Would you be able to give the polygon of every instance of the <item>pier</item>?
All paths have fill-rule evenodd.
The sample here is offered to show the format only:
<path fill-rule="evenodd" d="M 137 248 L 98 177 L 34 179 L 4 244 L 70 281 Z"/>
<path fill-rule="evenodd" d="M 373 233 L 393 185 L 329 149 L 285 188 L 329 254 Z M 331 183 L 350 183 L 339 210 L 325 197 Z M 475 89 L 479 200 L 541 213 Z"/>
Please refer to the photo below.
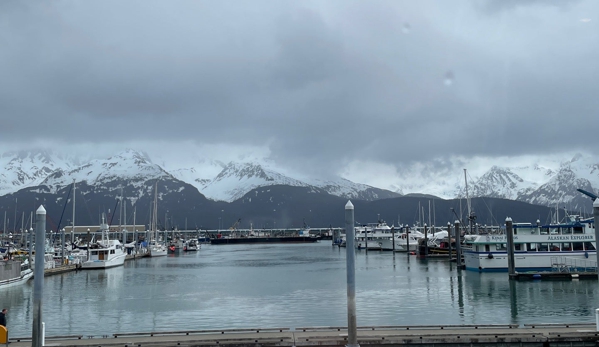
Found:
<path fill-rule="evenodd" d="M 521 325 L 509 324 L 507 325 L 442 325 L 420 326 L 368 326 L 358 327 L 358 341 L 359 345 L 382 346 L 418 346 L 422 347 L 449 346 L 596 346 L 599 341 L 599 333 L 594 324 L 563 324 Z M 348 331 L 346 327 L 300 327 L 291 328 L 192 330 L 153 332 L 136 332 L 88 336 L 84 335 L 70 336 L 46 336 L 45 346 L 125 346 L 129 347 L 140 346 L 217 346 L 222 345 L 232 347 L 263 346 L 347 346 Z M 16 337 L 10 339 L 12 347 L 31 346 L 31 337 Z"/>

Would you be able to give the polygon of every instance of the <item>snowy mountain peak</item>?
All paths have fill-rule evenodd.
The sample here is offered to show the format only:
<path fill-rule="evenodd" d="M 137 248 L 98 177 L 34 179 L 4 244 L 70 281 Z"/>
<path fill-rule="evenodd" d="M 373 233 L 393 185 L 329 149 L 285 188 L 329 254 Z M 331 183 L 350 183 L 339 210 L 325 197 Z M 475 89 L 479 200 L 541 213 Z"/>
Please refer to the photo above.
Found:
<path fill-rule="evenodd" d="M 49 175 L 41 184 L 47 186 L 50 192 L 54 192 L 63 187 L 73 182 L 85 182 L 91 186 L 105 186 L 112 182 L 125 180 L 131 185 L 138 186 L 149 180 L 160 179 L 164 177 L 172 177 L 158 165 L 151 163 L 147 157 L 142 153 L 132 150 L 128 150 L 106 159 L 97 159 L 71 170 L 56 170 Z"/>
<path fill-rule="evenodd" d="M 151 164 L 152 162 L 150 158 L 147 153 L 131 149 L 126 149 L 126 150 L 108 159 L 109 161 L 114 160 L 134 161 L 137 165 Z"/>
<path fill-rule="evenodd" d="M 60 168 L 70 169 L 74 165 L 72 162 L 46 150 L 34 150 L 30 151 L 21 151 L 4 153 L 0 157 L 0 168 L 3 168 L 0 172 L 0 195 L 8 194 L 23 188 L 36 185 L 45 179 L 51 173 Z"/>
<path fill-rule="evenodd" d="M 307 184 L 298 180 L 288 177 L 276 172 L 263 168 L 260 164 L 252 163 L 237 163 L 231 162 L 212 180 L 200 191 L 207 197 L 214 200 L 220 200 L 229 202 L 234 201 L 242 197 L 250 191 L 263 186 L 276 185 L 303 186 L 308 186 Z"/>

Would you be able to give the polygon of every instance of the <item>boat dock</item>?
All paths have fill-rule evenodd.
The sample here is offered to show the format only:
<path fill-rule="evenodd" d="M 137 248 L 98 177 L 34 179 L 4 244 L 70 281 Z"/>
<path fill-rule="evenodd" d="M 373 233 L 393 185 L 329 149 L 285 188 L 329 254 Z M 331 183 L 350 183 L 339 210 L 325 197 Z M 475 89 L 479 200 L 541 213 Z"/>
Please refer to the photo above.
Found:
<path fill-rule="evenodd" d="M 599 277 L 596 272 L 576 272 L 572 273 L 558 272 L 527 272 L 525 273 L 521 273 L 509 274 L 509 279 L 520 280 L 586 280 L 588 279 L 595 280 Z"/>
<path fill-rule="evenodd" d="M 518 325 L 448 325 L 426 326 L 384 326 L 358 327 L 358 344 L 374 346 L 418 346 L 422 347 L 447 346 L 596 346 L 599 341 L 599 334 L 595 324 L 560 324 Z M 66 336 L 46 337 L 45 346 L 124 346 L 128 347 L 165 346 L 217 346 L 221 345 L 233 347 L 262 346 L 344 346 L 348 344 L 346 327 L 305 327 L 301 328 L 238 329 L 130 333 L 121 333 L 99 336 Z M 31 338 L 10 338 L 11 347 L 31 346 Z"/>

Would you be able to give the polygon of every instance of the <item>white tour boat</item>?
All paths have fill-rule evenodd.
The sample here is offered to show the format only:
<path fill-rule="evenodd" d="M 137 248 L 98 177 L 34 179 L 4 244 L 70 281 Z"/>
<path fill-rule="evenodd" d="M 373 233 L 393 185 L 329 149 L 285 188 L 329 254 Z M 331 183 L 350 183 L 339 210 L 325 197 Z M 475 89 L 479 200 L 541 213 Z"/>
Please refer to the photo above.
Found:
<path fill-rule="evenodd" d="M 109 226 L 104 221 L 104 216 L 101 226 L 102 239 L 94 244 L 90 244 L 88 249 L 89 255 L 88 259 L 82 263 L 82 269 L 104 269 L 123 265 L 126 259 L 126 255 L 123 246 L 119 240 L 109 240 Z"/>
<path fill-rule="evenodd" d="M 570 222 L 562 224 L 553 224 L 541 226 L 539 222 L 535 225 L 528 223 L 513 223 L 514 258 L 516 271 L 520 272 L 531 271 L 573 271 L 592 268 L 596 268 L 596 243 L 592 218 L 583 220 L 575 216 L 571 216 Z M 505 272 L 508 268 L 507 241 L 507 234 L 468 235 L 464 242 L 463 251 L 466 270 L 482 272 L 501 271 Z"/>

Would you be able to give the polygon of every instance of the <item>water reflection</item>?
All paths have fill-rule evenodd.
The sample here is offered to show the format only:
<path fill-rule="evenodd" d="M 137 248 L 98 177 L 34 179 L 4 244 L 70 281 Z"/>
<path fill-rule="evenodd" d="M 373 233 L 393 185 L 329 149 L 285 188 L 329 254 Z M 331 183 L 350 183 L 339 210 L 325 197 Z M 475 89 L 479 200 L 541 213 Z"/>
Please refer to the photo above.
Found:
<path fill-rule="evenodd" d="M 346 249 L 321 243 L 312 245 L 272 245 L 268 246 L 240 245 L 209 246 L 194 254 L 181 254 L 175 257 L 148 258 L 126 263 L 124 267 L 101 271 L 74 272 L 45 278 L 43 311 L 48 335 L 69 334 L 99 335 L 108 332 L 263 327 L 344 326 L 347 320 L 346 285 Z M 414 257 L 390 252 L 356 251 L 356 304 L 358 325 L 471 324 L 510 323 L 592 322 L 598 302 L 595 282 L 525 282 L 509 281 L 506 274 L 483 274 L 461 271 L 444 260 L 419 260 Z M 3 291 L 4 302 L 11 312 L 10 321 L 13 336 L 27 335 L 31 332 L 32 284 Z"/>

